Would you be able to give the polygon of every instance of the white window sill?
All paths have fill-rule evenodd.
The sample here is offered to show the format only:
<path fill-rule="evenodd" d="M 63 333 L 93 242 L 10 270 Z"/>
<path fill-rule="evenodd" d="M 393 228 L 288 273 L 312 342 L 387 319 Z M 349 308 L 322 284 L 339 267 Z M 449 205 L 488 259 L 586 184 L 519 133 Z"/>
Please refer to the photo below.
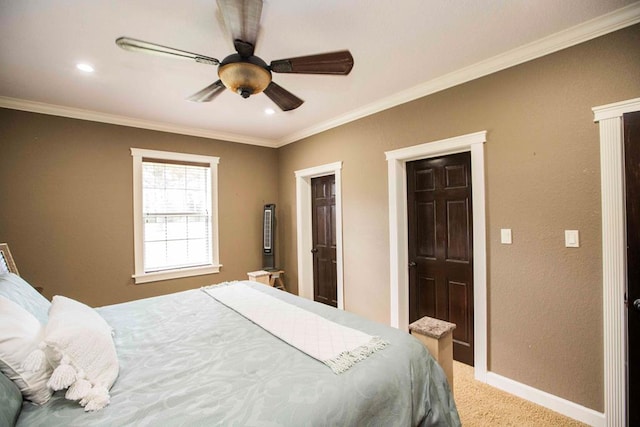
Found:
<path fill-rule="evenodd" d="M 205 266 L 200 266 L 196 267 L 161 271 L 138 274 L 131 276 L 134 278 L 135 284 L 139 284 L 159 281 L 180 278 L 219 273 L 221 265 L 207 265 Z"/>

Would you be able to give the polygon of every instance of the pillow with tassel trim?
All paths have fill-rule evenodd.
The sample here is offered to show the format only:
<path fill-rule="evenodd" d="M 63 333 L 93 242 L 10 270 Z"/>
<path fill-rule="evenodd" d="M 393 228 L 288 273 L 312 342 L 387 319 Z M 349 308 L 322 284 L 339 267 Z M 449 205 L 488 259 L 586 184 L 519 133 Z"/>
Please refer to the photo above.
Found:
<path fill-rule="evenodd" d="M 54 369 L 47 383 L 48 387 L 55 391 L 66 389 L 65 397 L 70 400 L 79 401 L 86 411 L 95 411 L 103 408 L 110 403 L 109 391 L 118 376 L 119 366 L 112 334 L 112 329 L 104 319 L 91 307 L 69 298 L 61 296 L 54 296 L 49 313 L 49 320 L 45 329 L 44 340 L 39 344 L 39 349 L 31 353 L 24 364 L 25 368 L 36 368 L 48 362 Z"/>

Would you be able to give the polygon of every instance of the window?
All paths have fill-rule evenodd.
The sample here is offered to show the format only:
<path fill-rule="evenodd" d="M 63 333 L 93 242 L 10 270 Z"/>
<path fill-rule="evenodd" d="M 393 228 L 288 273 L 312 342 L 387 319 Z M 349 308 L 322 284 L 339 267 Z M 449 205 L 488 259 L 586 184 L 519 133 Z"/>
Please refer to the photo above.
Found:
<path fill-rule="evenodd" d="M 217 166 L 220 158 L 214 157 L 132 148 L 133 168 L 135 272 L 133 276 L 136 283 L 140 283 L 214 273 L 219 273 L 217 210 Z"/>

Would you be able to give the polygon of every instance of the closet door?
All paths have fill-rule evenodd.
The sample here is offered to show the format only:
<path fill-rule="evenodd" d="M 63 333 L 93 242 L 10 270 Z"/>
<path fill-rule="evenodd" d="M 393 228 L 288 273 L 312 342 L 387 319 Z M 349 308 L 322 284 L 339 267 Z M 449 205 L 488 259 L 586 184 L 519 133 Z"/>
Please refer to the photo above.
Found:
<path fill-rule="evenodd" d="M 454 359 L 470 365 L 474 364 L 473 331 L 473 266 L 471 168 L 470 152 L 407 162 L 407 191 L 409 258 L 409 314 L 411 322 L 427 316 L 455 323 L 457 328 L 453 331 Z"/>
<path fill-rule="evenodd" d="M 623 115 L 624 130 L 625 172 L 627 247 L 627 333 L 628 352 L 627 356 L 628 366 L 628 425 L 633 426 L 640 425 L 640 400 L 640 111 Z"/>
<path fill-rule="evenodd" d="M 335 174 L 311 179 L 312 193 L 312 206 L 313 264 L 314 288 L 314 300 L 337 308 L 337 271 L 336 250 L 337 246 L 335 221 L 336 217 L 335 188 Z"/>

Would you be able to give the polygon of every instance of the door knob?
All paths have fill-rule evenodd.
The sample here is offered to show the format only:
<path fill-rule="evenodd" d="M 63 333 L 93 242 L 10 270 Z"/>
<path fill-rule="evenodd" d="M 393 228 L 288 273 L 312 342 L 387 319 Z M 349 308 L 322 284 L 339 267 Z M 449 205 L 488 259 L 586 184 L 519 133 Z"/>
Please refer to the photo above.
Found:
<path fill-rule="evenodd" d="M 633 303 L 633 307 L 637 310 L 640 311 L 640 299 L 636 299 Z"/>
<path fill-rule="evenodd" d="M 409 267 L 409 268 L 414 267 L 417 265 L 416 262 L 412 262 L 414 261 L 408 263 Z"/>
<path fill-rule="evenodd" d="M 314 248 L 312 250 L 311 248 L 311 253 L 315 253 L 314 254 L 318 252 L 318 249 Z"/>

